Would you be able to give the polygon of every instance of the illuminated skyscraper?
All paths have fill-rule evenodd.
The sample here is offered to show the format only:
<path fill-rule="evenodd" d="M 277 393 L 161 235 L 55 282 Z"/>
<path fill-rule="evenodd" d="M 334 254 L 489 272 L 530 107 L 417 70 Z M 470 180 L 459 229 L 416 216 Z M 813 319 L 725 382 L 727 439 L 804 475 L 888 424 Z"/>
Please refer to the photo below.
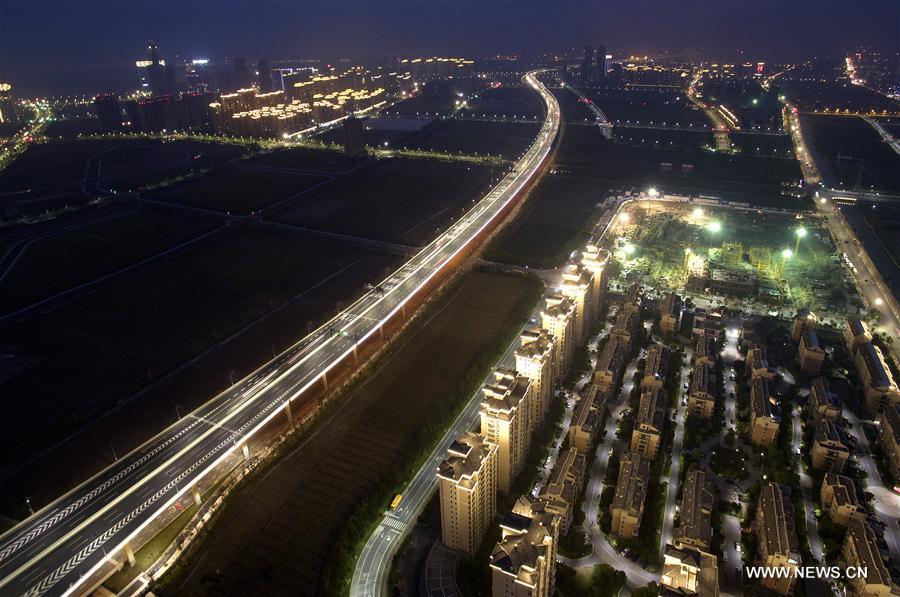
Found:
<path fill-rule="evenodd" d="M 145 60 L 137 60 L 136 64 L 140 73 L 140 82 L 141 90 L 150 92 L 154 95 L 163 95 L 168 92 L 166 84 L 165 62 L 161 57 L 157 45 L 151 41 L 148 42 Z"/>

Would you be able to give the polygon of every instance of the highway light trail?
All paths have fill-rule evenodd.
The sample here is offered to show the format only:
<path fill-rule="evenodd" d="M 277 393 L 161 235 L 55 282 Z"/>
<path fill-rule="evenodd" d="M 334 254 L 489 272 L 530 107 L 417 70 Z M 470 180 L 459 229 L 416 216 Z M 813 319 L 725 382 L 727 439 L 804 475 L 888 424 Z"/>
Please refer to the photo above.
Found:
<path fill-rule="evenodd" d="M 306 392 L 404 308 L 411 299 L 419 294 L 454 258 L 470 249 L 476 238 L 490 227 L 540 170 L 550 152 L 559 126 L 559 108 L 549 91 L 530 72 L 525 81 L 540 93 L 549 109 L 534 143 L 505 177 L 462 218 L 381 283 L 324 325 L 245 379 L 180 420 L 137 449 L 0 537 L 0 594 L 67 595 L 86 588 L 81 586 L 138 534 L 275 417 L 281 415 L 285 406 Z"/>

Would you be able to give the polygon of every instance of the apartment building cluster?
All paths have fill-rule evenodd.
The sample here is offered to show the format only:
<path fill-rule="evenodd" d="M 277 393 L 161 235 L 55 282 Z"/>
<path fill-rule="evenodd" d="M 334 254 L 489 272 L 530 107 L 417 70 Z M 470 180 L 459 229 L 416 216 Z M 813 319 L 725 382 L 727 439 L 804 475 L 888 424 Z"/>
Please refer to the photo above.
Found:
<path fill-rule="evenodd" d="M 718 357 L 718 338 L 714 333 L 703 328 L 694 330 L 693 338 L 694 342 L 694 348 L 691 365 L 692 369 L 687 402 L 687 412 L 689 416 L 693 416 L 706 420 L 712 418 L 718 397 L 718 389 L 715 376 Z"/>
<path fill-rule="evenodd" d="M 843 335 L 848 350 L 853 360 L 860 381 L 867 410 L 874 416 L 881 414 L 890 405 L 900 404 L 900 390 L 880 348 L 873 343 L 872 336 L 865 323 L 858 319 L 851 318 L 846 321 Z"/>
<path fill-rule="evenodd" d="M 528 327 L 520 336 L 520 346 L 515 350 L 515 369 L 497 368 L 482 390 L 479 432 L 467 432 L 452 444 L 437 470 L 443 543 L 472 557 L 477 552 L 495 515 L 498 492 L 509 496 L 525 463 L 535 431 L 540 428 L 550 409 L 554 387 L 570 367 L 576 347 L 584 344 L 605 300 L 607 252 L 588 244 L 581 260 L 568 265 L 561 284 L 547 295 L 541 315 L 541 327 Z M 580 396 L 569 431 L 570 446 L 559 454 L 556 466 L 536 497 L 522 496 L 500 523 L 501 538 L 493 550 L 490 562 L 494 595 L 550 596 L 553 592 L 556 548 L 559 536 L 568 532 L 585 472 L 587 455 L 600 425 L 606 397 L 602 387 L 589 383 Z"/>
<path fill-rule="evenodd" d="M 670 355 L 669 349 L 659 344 L 655 344 L 648 350 L 645 372 L 640 382 L 640 401 L 628 451 L 620 457 L 617 482 L 610 507 L 611 520 L 611 532 L 614 536 L 625 539 L 637 537 L 642 523 L 653 461 L 659 454 L 665 419 L 666 400 L 664 391 Z M 640 310 L 643 299 L 643 288 L 634 283 L 624 294 L 623 303 L 607 342 L 606 350 L 613 344 L 620 345 L 626 342 L 622 339 L 627 335 L 628 339 L 626 355 L 631 351 L 636 326 L 640 325 Z M 598 364 L 598 371 L 605 362 L 602 354 Z"/>
<path fill-rule="evenodd" d="M 796 579 L 794 573 L 801 564 L 801 559 L 794 521 L 794 512 L 790 488 L 774 482 L 764 482 L 760 494 L 752 526 L 752 530 L 757 539 L 758 549 L 756 557 L 758 565 L 770 568 L 782 568 L 790 572 L 782 575 L 771 575 L 761 580 L 761 584 L 767 589 L 783 595 L 791 595 Z"/>
<path fill-rule="evenodd" d="M 701 470 L 693 469 L 687 473 L 681 507 L 681 524 L 676 530 L 672 544 L 665 545 L 660 583 L 664 591 L 660 594 L 695 595 L 702 597 L 717 597 L 719 593 L 719 581 L 718 558 L 709 552 L 712 539 L 711 515 L 716 503 L 709 475 Z"/>

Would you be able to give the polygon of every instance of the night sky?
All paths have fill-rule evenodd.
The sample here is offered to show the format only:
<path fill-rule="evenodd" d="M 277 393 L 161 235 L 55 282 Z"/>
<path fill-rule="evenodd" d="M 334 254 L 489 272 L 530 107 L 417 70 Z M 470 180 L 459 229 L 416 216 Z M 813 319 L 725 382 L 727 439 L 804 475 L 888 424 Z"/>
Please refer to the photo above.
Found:
<path fill-rule="evenodd" d="M 725 56 L 742 49 L 748 58 L 771 61 L 800 59 L 818 54 L 836 55 L 862 44 L 896 51 L 900 32 L 900 3 L 893 0 L 877 2 L 761 1 L 662 1 L 642 0 L 595 2 L 467 2 L 445 1 L 393 2 L 290 2 L 231 0 L 196 2 L 125 1 L 15 2 L 0 0 L 0 67 L 19 90 L 37 93 L 93 92 L 115 65 L 124 70 L 141 56 L 146 39 L 155 39 L 164 56 L 223 58 L 242 54 L 252 60 L 263 55 L 272 59 L 426 53 L 481 55 L 497 52 L 534 53 L 582 46 L 587 43 L 605 43 L 612 54 L 632 51 L 646 54 L 705 52 Z"/>

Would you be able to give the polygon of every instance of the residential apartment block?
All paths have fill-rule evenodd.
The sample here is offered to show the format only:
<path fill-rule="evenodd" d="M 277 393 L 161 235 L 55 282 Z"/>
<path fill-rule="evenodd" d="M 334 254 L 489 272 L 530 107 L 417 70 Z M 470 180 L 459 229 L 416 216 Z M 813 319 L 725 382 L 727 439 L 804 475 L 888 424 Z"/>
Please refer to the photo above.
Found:
<path fill-rule="evenodd" d="M 471 555 L 476 553 L 487 530 L 492 521 L 496 508 L 497 482 L 497 446 L 478 433 L 467 432 L 450 445 L 447 458 L 440 463 L 437 469 L 441 512 L 442 541 L 448 546 Z"/>

